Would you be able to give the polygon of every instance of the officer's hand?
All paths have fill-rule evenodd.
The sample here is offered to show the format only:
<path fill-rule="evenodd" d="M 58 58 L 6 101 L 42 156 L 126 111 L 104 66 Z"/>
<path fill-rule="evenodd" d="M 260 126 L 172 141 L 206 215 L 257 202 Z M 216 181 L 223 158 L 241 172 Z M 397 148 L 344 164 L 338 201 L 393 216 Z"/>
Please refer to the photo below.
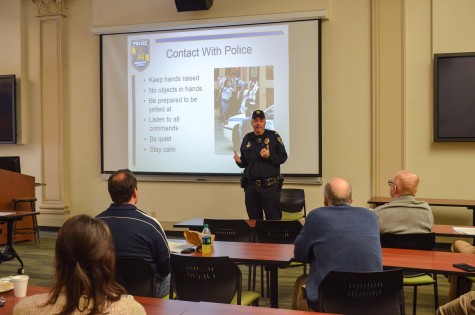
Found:
<path fill-rule="evenodd" d="M 235 150 L 234 152 L 234 160 L 239 164 L 241 163 L 241 159 L 240 157 L 236 152 Z"/>
<path fill-rule="evenodd" d="M 265 159 L 269 158 L 270 155 L 269 146 L 268 144 L 267 146 L 263 148 L 260 152 L 261 157 L 265 158 Z"/>

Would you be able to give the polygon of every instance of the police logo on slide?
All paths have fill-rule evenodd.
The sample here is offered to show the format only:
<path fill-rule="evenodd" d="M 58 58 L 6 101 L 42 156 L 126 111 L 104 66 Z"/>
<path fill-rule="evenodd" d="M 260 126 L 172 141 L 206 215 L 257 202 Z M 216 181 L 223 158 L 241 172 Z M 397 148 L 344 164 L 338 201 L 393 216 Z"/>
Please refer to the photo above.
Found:
<path fill-rule="evenodd" d="M 141 71 L 145 70 L 148 66 L 150 62 L 150 39 L 144 39 L 140 40 L 131 40 L 131 61 L 132 65 L 136 70 Z"/>

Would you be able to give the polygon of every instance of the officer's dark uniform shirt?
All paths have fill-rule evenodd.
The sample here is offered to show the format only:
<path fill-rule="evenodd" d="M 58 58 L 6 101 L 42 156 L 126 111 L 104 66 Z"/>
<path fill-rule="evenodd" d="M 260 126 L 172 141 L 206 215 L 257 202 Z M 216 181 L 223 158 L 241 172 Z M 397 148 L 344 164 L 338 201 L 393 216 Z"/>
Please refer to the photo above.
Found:
<path fill-rule="evenodd" d="M 282 139 L 276 131 L 266 129 L 262 135 L 258 136 L 251 132 L 245 135 L 242 142 L 240 150 L 241 152 L 241 163 L 237 163 L 238 167 L 245 168 L 244 173 L 247 179 L 253 180 L 262 179 L 273 178 L 280 176 L 280 165 L 284 163 L 287 159 L 287 154 Z M 269 147 L 270 157 L 266 159 L 260 156 L 260 151 L 268 145 Z"/>

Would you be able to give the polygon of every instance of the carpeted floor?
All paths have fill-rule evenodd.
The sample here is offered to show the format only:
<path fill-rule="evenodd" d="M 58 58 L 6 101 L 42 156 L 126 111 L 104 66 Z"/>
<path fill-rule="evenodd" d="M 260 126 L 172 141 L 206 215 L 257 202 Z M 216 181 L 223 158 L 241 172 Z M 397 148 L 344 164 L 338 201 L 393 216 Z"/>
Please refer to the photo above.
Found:
<path fill-rule="evenodd" d="M 52 278 L 53 270 L 54 245 L 57 233 L 41 231 L 40 244 L 31 241 L 20 243 L 14 246 L 24 263 L 25 273 L 30 276 L 29 285 L 49 286 Z M 302 268 L 290 268 L 286 269 L 279 269 L 279 304 L 280 308 L 290 309 L 292 303 L 293 287 L 295 280 L 302 272 Z M 417 314 L 422 315 L 434 314 L 434 309 L 433 286 L 421 286 L 418 290 Z M 20 265 L 17 260 L 0 263 L 0 277 L 10 276 L 16 274 Z M 439 301 L 441 305 L 447 302 L 448 286 L 447 279 L 442 275 L 438 275 Z M 413 289 L 410 287 L 405 287 L 406 314 L 412 314 L 412 303 Z M 243 287 L 247 287 L 247 268 L 243 266 Z M 263 296 L 259 303 L 261 307 L 269 306 L 269 299 Z M 258 279 L 260 279 L 259 272 L 258 273 Z"/>

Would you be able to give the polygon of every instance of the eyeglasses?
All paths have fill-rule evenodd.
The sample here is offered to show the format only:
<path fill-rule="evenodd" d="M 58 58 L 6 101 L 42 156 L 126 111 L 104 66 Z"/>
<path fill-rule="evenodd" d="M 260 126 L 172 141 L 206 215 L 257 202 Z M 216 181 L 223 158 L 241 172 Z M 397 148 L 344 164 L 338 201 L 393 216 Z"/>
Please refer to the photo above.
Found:
<path fill-rule="evenodd" d="M 388 186 L 390 186 L 396 183 L 393 181 L 395 180 L 391 179 L 389 180 L 388 181 Z"/>

